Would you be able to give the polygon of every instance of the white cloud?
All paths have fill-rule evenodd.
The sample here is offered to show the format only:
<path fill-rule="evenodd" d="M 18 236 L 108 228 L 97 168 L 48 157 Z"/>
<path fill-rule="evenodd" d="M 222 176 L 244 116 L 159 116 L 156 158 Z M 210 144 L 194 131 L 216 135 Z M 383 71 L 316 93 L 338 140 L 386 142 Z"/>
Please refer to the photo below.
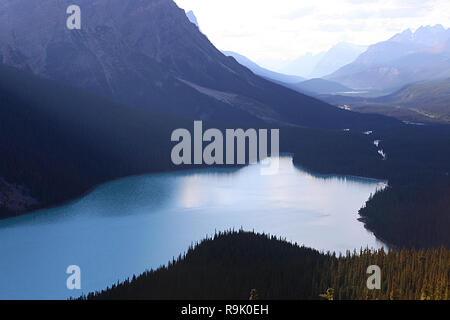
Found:
<path fill-rule="evenodd" d="M 199 21 L 201 29 L 219 49 L 236 51 L 256 61 L 287 60 L 293 59 L 308 52 L 316 53 L 328 49 L 333 45 L 341 41 L 351 42 L 357 44 L 367 45 L 388 39 L 396 33 L 408 28 L 415 29 L 423 25 L 441 24 L 450 28 L 450 1 L 444 0 L 285 0 L 174 0 L 180 7 L 189 10 L 193 10 Z"/>

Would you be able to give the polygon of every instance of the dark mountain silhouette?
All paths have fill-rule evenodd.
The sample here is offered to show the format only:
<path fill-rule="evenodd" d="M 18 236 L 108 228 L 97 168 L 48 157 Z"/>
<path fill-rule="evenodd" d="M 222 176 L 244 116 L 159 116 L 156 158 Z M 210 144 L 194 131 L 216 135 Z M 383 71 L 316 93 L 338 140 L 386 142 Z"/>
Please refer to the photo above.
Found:
<path fill-rule="evenodd" d="M 306 80 L 300 76 L 288 75 L 284 74 L 275 72 L 264 68 L 260 66 L 246 57 L 237 53 L 230 51 L 222 51 L 226 56 L 233 57 L 237 62 L 251 70 L 254 73 L 269 80 L 272 80 L 278 83 L 284 83 L 291 84 L 300 82 Z"/>
<path fill-rule="evenodd" d="M 445 29 L 440 25 L 432 27 L 422 27 L 413 33 L 409 29 L 396 35 L 389 40 L 372 45 L 352 63 L 345 66 L 324 78 L 335 81 L 356 89 L 387 90 L 394 91 L 411 82 L 436 80 L 450 77 L 450 54 L 448 43 L 450 36 L 450 29 Z"/>
<path fill-rule="evenodd" d="M 246 119 L 262 120 L 273 123 L 337 129 L 390 123 L 387 119 L 375 118 L 342 111 L 317 100 L 303 95 L 256 76 L 249 70 L 216 49 L 194 24 L 189 21 L 184 11 L 171 0 L 151 0 L 147 1 L 121 0 L 79 0 L 83 18 L 81 30 L 67 30 L 65 10 L 72 2 L 68 0 L 37 2 L 22 0 L 4 0 L 1 5 L 0 16 L 0 57 L 4 64 L 31 71 L 36 74 L 86 89 L 126 104 L 150 108 L 154 111 L 175 114 L 191 118 L 207 120 Z M 35 21 L 31 27 L 29 21 Z"/>
<path fill-rule="evenodd" d="M 95 185 L 120 177 L 136 174 L 171 169 L 169 136 L 176 127 L 189 127 L 193 122 L 166 115 L 153 113 L 149 109 L 125 106 L 87 92 L 83 90 L 60 85 L 50 80 L 43 80 L 24 72 L 0 65 L 0 152 L 2 156 L 0 163 L 0 218 L 55 204 L 72 199 L 87 191 Z"/>

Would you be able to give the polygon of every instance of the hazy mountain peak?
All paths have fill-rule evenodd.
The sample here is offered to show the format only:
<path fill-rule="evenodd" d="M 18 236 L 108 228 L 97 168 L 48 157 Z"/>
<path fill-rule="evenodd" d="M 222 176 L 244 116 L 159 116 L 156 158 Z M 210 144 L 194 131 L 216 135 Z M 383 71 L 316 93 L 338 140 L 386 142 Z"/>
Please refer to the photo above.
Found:
<path fill-rule="evenodd" d="M 424 26 L 419 27 L 416 31 L 416 32 L 426 30 L 430 31 L 437 32 L 445 31 L 446 30 L 441 24 L 437 24 L 433 26 L 430 25 Z"/>
<path fill-rule="evenodd" d="M 193 11 L 191 10 L 187 12 L 186 11 L 186 15 L 191 23 L 195 24 L 198 28 L 199 26 L 198 21 Z"/>
<path fill-rule="evenodd" d="M 339 68 L 356 60 L 359 55 L 364 52 L 368 48 L 365 46 L 361 46 L 345 42 L 340 42 L 335 45 L 329 50 L 325 54 L 322 58 L 316 65 L 312 71 L 308 76 L 315 78 L 319 78 L 327 75 L 339 69 Z"/>
<path fill-rule="evenodd" d="M 309 78 L 319 78 L 332 73 L 341 67 L 352 62 L 363 52 L 368 48 L 366 47 L 353 44 L 346 42 L 340 42 L 332 46 L 328 51 L 324 51 L 316 54 L 307 53 L 283 67 L 280 71 L 286 73 L 298 75 Z"/>
<path fill-rule="evenodd" d="M 399 33 L 398 33 L 389 39 L 388 41 L 394 41 L 401 42 L 408 41 L 412 40 L 413 36 L 413 32 L 409 28 L 405 30 Z"/>
<path fill-rule="evenodd" d="M 450 35 L 450 29 L 446 29 L 441 25 L 423 26 L 414 31 L 407 29 L 386 41 L 380 42 L 370 46 L 367 51 L 360 55 L 356 61 L 341 68 L 326 78 L 342 83 L 347 86 L 358 89 L 381 90 L 394 90 L 414 81 L 425 81 L 444 78 L 450 75 L 450 64 L 447 51 Z"/>
<path fill-rule="evenodd" d="M 429 47 L 438 45 L 444 42 L 450 38 L 450 29 L 446 29 L 440 24 L 433 26 L 420 26 L 414 33 L 409 29 L 397 34 L 387 41 L 401 42 L 406 43 L 412 43 L 421 45 L 430 46 Z"/>

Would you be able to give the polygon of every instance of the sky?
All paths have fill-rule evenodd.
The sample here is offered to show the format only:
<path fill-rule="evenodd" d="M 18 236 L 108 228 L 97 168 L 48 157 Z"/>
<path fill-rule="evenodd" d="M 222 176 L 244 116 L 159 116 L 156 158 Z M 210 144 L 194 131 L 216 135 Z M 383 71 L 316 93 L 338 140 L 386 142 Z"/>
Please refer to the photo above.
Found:
<path fill-rule="evenodd" d="M 206 34 L 215 46 L 222 50 L 234 51 L 244 55 L 264 66 L 276 69 L 285 61 L 293 60 L 307 53 L 316 53 L 327 50 L 337 43 L 344 41 L 361 45 L 368 45 L 388 39 L 397 33 L 409 28 L 413 31 L 421 26 L 441 24 L 446 28 L 450 28 L 450 0 L 444 0 L 175 0 L 178 6 L 188 11 L 192 10 L 197 18 L 202 32 Z"/>

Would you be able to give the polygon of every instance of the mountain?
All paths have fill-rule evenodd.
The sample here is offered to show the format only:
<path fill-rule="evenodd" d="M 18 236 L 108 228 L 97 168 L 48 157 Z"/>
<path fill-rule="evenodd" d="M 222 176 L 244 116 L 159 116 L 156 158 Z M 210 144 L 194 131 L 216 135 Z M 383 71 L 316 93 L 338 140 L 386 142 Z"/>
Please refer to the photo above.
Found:
<path fill-rule="evenodd" d="M 237 62 L 251 70 L 254 73 L 269 80 L 273 80 L 277 82 L 286 83 L 291 84 L 292 83 L 296 83 L 306 80 L 303 78 L 298 76 L 288 75 L 280 73 L 275 72 L 264 68 L 255 63 L 246 57 L 237 53 L 230 51 L 222 51 L 226 56 L 233 57 Z"/>
<path fill-rule="evenodd" d="M 279 71 L 284 73 L 297 75 L 306 78 L 308 78 L 310 74 L 314 71 L 315 66 L 319 63 L 324 56 L 325 56 L 326 52 L 321 52 L 317 54 L 308 53 L 288 63 L 283 67 Z"/>
<path fill-rule="evenodd" d="M 335 129 L 358 127 L 363 128 L 377 124 L 383 126 L 391 121 L 377 117 L 370 117 L 343 111 L 320 101 L 303 95 L 261 78 L 215 48 L 211 43 L 186 16 L 185 11 L 170 0 L 149 0 L 145 1 L 127 0 L 81 0 L 77 2 L 83 9 L 82 30 L 67 30 L 66 25 L 66 8 L 73 3 L 69 0 L 50 0 L 43 2 L 31 2 L 27 0 L 4 0 L 0 6 L 0 55 L 2 63 L 63 83 L 86 89 L 123 104 L 148 108 L 153 111 L 202 120 L 265 122 Z M 36 21 L 31 29 L 28 21 Z"/>
<path fill-rule="evenodd" d="M 341 67 L 350 63 L 356 60 L 358 56 L 364 52 L 368 48 L 365 46 L 361 46 L 343 42 L 341 42 L 334 46 L 328 51 L 325 54 L 321 59 L 315 66 L 313 70 L 309 75 L 309 77 L 316 78 L 320 78 L 330 74 L 337 70 Z"/>
<path fill-rule="evenodd" d="M 321 98 L 337 105 L 347 104 L 354 111 L 369 113 L 376 113 L 391 116 L 405 121 L 414 122 L 441 122 L 450 123 L 450 110 L 449 106 L 450 96 L 450 78 L 444 80 L 419 83 L 408 85 L 397 91 L 388 95 L 375 98 L 350 97 L 338 96 L 321 96 Z"/>
<path fill-rule="evenodd" d="M 360 46 L 344 42 L 340 42 L 327 51 L 322 52 L 314 55 L 309 53 L 295 60 L 283 67 L 280 71 L 287 73 L 299 75 L 308 78 L 319 78 L 327 75 L 337 70 L 341 67 L 352 62 L 362 53 L 368 48 L 364 46 Z"/>
<path fill-rule="evenodd" d="M 430 107 L 431 109 L 433 104 L 441 108 L 440 111 L 445 111 L 450 112 L 448 105 L 450 98 L 450 78 L 444 80 L 424 83 L 413 84 L 405 87 L 397 92 L 387 96 L 378 98 L 376 100 L 381 102 L 390 103 L 398 103 L 414 105 L 418 106 L 422 105 L 426 108 Z M 447 110 L 444 110 L 444 104 L 447 104 Z M 439 112 L 439 109 L 435 110 Z"/>
<path fill-rule="evenodd" d="M 423 116 L 424 120 L 434 121 L 450 122 L 450 110 L 449 106 L 450 100 L 450 78 L 443 80 L 409 85 L 390 95 L 374 99 L 375 102 L 385 105 L 390 105 L 399 108 L 405 109 Z"/>
<path fill-rule="evenodd" d="M 318 78 L 312 79 L 301 82 L 295 85 L 299 90 L 305 92 L 310 92 L 316 94 L 335 94 L 354 91 L 352 89 L 347 87 L 340 84 L 336 82 Z"/>
<path fill-rule="evenodd" d="M 371 90 L 387 90 L 394 91 L 409 83 L 442 79 L 450 76 L 450 52 L 448 44 L 450 37 L 450 29 L 445 29 L 441 25 L 422 27 L 414 32 L 407 30 L 394 36 L 390 39 L 371 46 L 353 62 L 341 68 L 325 78 L 329 80 L 333 80 L 356 89 Z"/>
<path fill-rule="evenodd" d="M 187 13 L 186 11 L 186 16 L 187 16 L 190 22 L 194 24 L 199 28 L 199 24 L 197 19 L 193 11 L 188 11 Z"/>
<path fill-rule="evenodd" d="M 450 37 L 450 29 L 446 29 L 441 25 L 439 24 L 434 26 L 421 26 L 414 32 L 408 29 L 392 37 L 390 41 L 405 43 L 417 44 L 422 45 L 426 47 L 434 47 L 439 45 L 447 41 Z"/>

